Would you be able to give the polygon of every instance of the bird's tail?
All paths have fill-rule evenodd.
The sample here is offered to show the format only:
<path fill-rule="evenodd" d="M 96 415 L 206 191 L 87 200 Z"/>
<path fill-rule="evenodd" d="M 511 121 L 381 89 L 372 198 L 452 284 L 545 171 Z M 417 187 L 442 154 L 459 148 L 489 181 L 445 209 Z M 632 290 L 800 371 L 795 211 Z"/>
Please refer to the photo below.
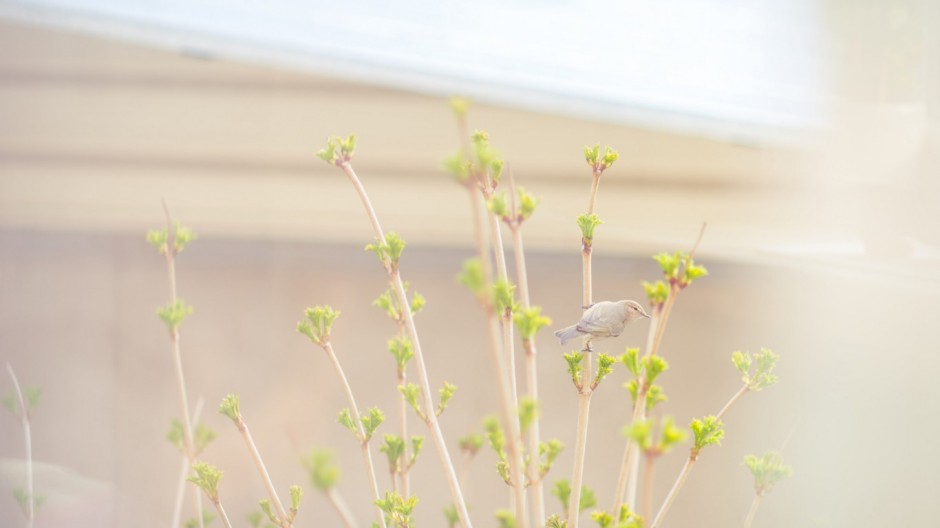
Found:
<path fill-rule="evenodd" d="M 577 325 L 573 325 L 554 332 L 554 335 L 559 338 L 561 344 L 563 345 L 568 341 L 575 338 L 580 336 L 582 334 L 577 330 Z"/>

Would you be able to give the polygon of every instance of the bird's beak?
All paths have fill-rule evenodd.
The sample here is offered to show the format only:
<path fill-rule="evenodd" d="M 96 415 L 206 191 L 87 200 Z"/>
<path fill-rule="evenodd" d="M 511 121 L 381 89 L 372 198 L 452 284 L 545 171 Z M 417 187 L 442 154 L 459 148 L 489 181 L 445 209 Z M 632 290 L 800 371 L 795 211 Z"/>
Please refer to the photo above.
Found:
<path fill-rule="evenodd" d="M 647 318 L 651 318 L 651 316 L 645 312 L 642 312 L 641 315 Z"/>

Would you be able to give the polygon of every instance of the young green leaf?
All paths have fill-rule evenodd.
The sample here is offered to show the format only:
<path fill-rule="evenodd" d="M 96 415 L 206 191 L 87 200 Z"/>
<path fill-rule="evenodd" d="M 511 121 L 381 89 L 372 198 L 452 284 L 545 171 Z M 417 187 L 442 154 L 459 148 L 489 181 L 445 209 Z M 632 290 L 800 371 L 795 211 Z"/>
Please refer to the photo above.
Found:
<path fill-rule="evenodd" d="M 338 415 L 337 422 L 346 428 L 351 432 L 358 437 L 359 433 L 358 427 L 352 417 L 351 412 L 348 408 L 345 408 L 340 411 Z"/>
<path fill-rule="evenodd" d="M 366 415 L 361 417 L 361 420 L 365 434 L 365 441 L 368 441 L 372 436 L 380 424 L 384 422 L 384 414 L 378 407 L 371 407 Z"/>
<path fill-rule="evenodd" d="M 669 288 L 666 283 L 661 280 L 658 280 L 652 283 L 643 280 L 642 284 L 650 304 L 655 307 L 662 306 L 668 298 L 669 294 Z"/>
<path fill-rule="evenodd" d="M 182 299 L 178 299 L 173 303 L 169 304 L 165 307 L 158 309 L 157 313 L 159 317 L 167 326 L 171 331 L 175 331 L 186 318 L 194 312 L 193 306 L 186 305 Z"/>
<path fill-rule="evenodd" d="M 493 285 L 493 304 L 498 314 L 511 314 L 518 309 L 518 304 L 515 302 L 514 295 L 515 286 L 506 280 L 498 279 Z"/>
<path fill-rule="evenodd" d="M 321 449 L 313 449 L 307 457 L 301 460 L 302 465 L 307 469 L 311 483 L 315 489 L 325 493 L 335 486 L 340 474 L 339 468 L 333 460 L 332 452 Z"/>
<path fill-rule="evenodd" d="M 444 514 L 447 524 L 448 528 L 455 528 L 458 524 L 460 520 L 456 507 L 452 503 L 443 509 Z"/>
<path fill-rule="evenodd" d="M 482 446 L 485 440 L 483 435 L 478 433 L 472 433 L 458 439 L 458 444 L 460 449 L 471 456 L 474 456 Z"/>
<path fill-rule="evenodd" d="M 517 526 L 516 520 L 514 514 L 508 510 L 502 509 L 496 511 L 495 516 L 498 528 L 516 528 Z"/>
<path fill-rule="evenodd" d="M 577 219 L 577 223 L 582 233 L 582 238 L 586 244 L 590 245 L 593 239 L 595 230 L 597 226 L 603 223 L 597 216 L 596 214 L 582 214 Z"/>
<path fill-rule="evenodd" d="M 552 324 L 551 318 L 541 315 L 542 308 L 537 306 L 532 306 L 528 308 L 522 308 L 514 314 L 513 319 L 523 341 L 531 341 L 539 330 Z"/>
<path fill-rule="evenodd" d="M 581 375 L 582 367 L 581 362 L 583 358 L 583 354 L 580 352 L 572 352 L 564 354 L 564 358 L 568 366 L 568 372 L 570 375 L 572 380 L 576 387 L 581 387 Z"/>
<path fill-rule="evenodd" d="M 600 353 L 598 356 L 598 370 L 592 385 L 593 387 L 597 387 L 604 378 L 613 371 L 612 365 L 617 362 L 614 357 L 604 353 Z"/>
<path fill-rule="evenodd" d="M 445 381 L 443 387 L 439 391 L 439 403 L 435 415 L 440 416 L 457 390 L 456 386 Z"/>
<path fill-rule="evenodd" d="M 624 364 L 633 375 L 639 377 L 641 373 L 640 367 L 641 368 L 639 356 L 639 348 L 627 348 L 625 353 L 619 357 L 619 361 Z"/>
<path fill-rule="evenodd" d="M 520 399 L 518 412 L 519 416 L 520 426 L 522 434 L 526 433 L 531 425 L 538 417 L 538 403 L 530 397 L 525 396 Z"/>
<path fill-rule="evenodd" d="M 746 455 L 743 462 L 748 468 L 754 477 L 754 487 L 757 495 L 761 496 L 772 490 L 776 483 L 782 479 L 792 475 L 792 467 L 783 463 L 779 452 L 771 451 L 760 457 L 753 455 Z"/>
<path fill-rule="evenodd" d="M 218 484 L 222 476 L 222 472 L 216 468 L 206 463 L 197 461 L 192 464 L 191 468 L 197 474 L 186 479 L 192 482 L 202 489 L 213 502 L 218 501 Z"/>
<path fill-rule="evenodd" d="M 463 263 L 463 268 L 457 277 L 458 282 L 464 286 L 479 298 L 485 298 L 483 284 L 483 276 L 481 264 L 478 259 L 474 258 L 468 260 Z"/>
<path fill-rule="evenodd" d="M 391 434 L 385 434 L 383 437 L 383 444 L 380 446 L 379 451 L 385 454 L 393 473 L 399 471 L 399 467 L 402 455 L 405 449 L 405 441 L 399 436 Z"/>
<path fill-rule="evenodd" d="M 327 305 L 322 306 L 316 306 L 305 310 L 305 318 L 297 326 L 297 331 L 305 335 L 314 343 L 322 346 L 329 342 L 333 323 L 339 316 L 341 312 L 335 310 Z"/>
<path fill-rule="evenodd" d="M 241 420 L 240 409 L 240 404 L 239 397 L 233 394 L 229 394 L 222 401 L 219 408 L 219 412 L 230 418 L 234 422 L 237 424 Z"/>
<path fill-rule="evenodd" d="M 723 423 L 712 414 L 701 419 L 694 419 L 690 425 L 694 435 L 693 458 L 697 456 L 698 452 L 705 447 L 709 445 L 719 445 L 724 436 Z"/>

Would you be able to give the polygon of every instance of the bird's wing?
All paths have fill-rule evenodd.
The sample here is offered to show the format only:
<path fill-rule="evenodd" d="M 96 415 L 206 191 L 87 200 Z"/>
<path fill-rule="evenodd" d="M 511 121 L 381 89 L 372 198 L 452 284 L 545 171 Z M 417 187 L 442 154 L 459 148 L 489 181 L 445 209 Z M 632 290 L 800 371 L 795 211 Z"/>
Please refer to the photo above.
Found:
<path fill-rule="evenodd" d="M 622 317 L 618 317 L 619 309 L 615 306 L 608 306 L 615 303 L 603 302 L 593 304 L 591 309 L 587 310 L 582 317 L 577 326 L 578 330 L 584 332 L 594 335 L 603 336 L 611 335 L 611 331 L 623 326 Z"/>

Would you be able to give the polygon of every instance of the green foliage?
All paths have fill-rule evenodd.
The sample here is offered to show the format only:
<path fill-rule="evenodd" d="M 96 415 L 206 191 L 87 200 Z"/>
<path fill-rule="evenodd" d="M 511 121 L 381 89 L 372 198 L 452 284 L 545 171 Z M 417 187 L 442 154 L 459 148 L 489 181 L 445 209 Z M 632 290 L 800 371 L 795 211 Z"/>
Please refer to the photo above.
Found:
<path fill-rule="evenodd" d="M 619 158 L 619 154 L 606 145 L 603 156 L 600 153 L 600 144 L 593 147 L 585 146 L 584 151 L 585 160 L 592 169 L 598 173 L 602 172 L 609 167 Z"/>
<path fill-rule="evenodd" d="M 510 210 L 507 201 L 505 193 L 494 193 L 487 202 L 487 209 L 500 219 L 508 223 L 512 221 Z"/>
<path fill-rule="evenodd" d="M 209 498 L 214 502 L 218 500 L 218 483 L 222 476 L 222 472 L 216 468 L 204 462 L 194 462 L 191 466 L 196 475 L 188 477 L 187 480 L 195 484 L 204 491 Z"/>
<path fill-rule="evenodd" d="M 445 381 L 443 387 L 439 391 L 439 403 L 436 412 L 439 417 L 446 407 L 456 391 L 457 387 L 449 382 Z"/>
<path fill-rule="evenodd" d="M 289 488 L 289 492 L 291 499 L 291 505 L 289 515 L 289 521 L 292 522 L 296 516 L 296 514 L 299 508 L 299 504 L 303 493 L 302 488 L 298 485 L 293 485 Z"/>
<path fill-rule="evenodd" d="M 520 223 L 530 218 L 535 211 L 540 201 L 541 200 L 528 193 L 521 187 L 517 187 L 517 194 L 519 202 L 518 217 L 519 217 L 517 221 Z"/>
<path fill-rule="evenodd" d="M 419 391 L 419 387 L 413 383 L 408 383 L 407 385 L 403 385 L 398 387 L 399 392 L 401 393 L 405 400 L 416 412 L 423 420 L 425 416 L 418 401 Z"/>
<path fill-rule="evenodd" d="M 216 434 L 214 430 L 207 426 L 199 422 L 193 432 L 195 448 L 195 455 L 197 456 L 202 453 L 207 446 L 216 439 Z"/>
<path fill-rule="evenodd" d="M 613 516 L 607 512 L 598 510 L 592 512 L 590 518 L 596 522 L 600 528 L 614 528 L 614 524 L 615 520 Z"/>
<path fill-rule="evenodd" d="M 658 404 L 669 400 L 660 386 L 654 384 L 649 386 L 646 393 L 645 405 L 647 413 L 648 413 Z M 638 380 L 634 379 L 623 384 L 630 394 L 635 405 L 637 398 L 637 394 Z"/>
<path fill-rule="evenodd" d="M 644 373 L 646 384 L 652 384 L 660 374 L 668 369 L 668 364 L 661 356 L 645 356 L 641 362 Z"/>
<path fill-rule="evenodd" d="M 652 447 L 653 419 L 647 419 L 634 422 L 624 428 L 624 435 L 634 441 L 644 452 Z"/>
<path fill-rule="evenodd" d="M 697 279 L 708 275 L 707 269 L 703 266 L 695 264 L 693 259 L 689 258 L 688 254 L 678 251 L 671 254 L 663 252 L 653 256 L 653 259 L 658 262 L 663 272 L 664 277 L 669 284 L 676 284 L 681 288 L 685 288 Z M 650 295 L 650 290 L 648 289 L 646 294 Z"/>
<path fill-rule="evenodd" d="M 166 437 L 169 442 L 175 447 L 182 452 L 184 448 L 184 439 L 185 435 L 183 425 L 179 420 L 173 419 Z"/>
<path fill-rule="evenodd" d="M 447 523 L 448 528 L 455 528 L 458 524 L 460 520 L 457 510 L 455 505 L 451 504 L 442 509 Z"/>
<path fill-rule="evenodd" d="M 230 418 L 234 422 L 237 424 L 241 419 L 240 410 L 240 402 L 239 397 L 233 394 L 229 394 L 222 401 L 219 408 L 219 412 Z"/>
<path fill-rule="evenodd" d="M 683 259 L 683 255 L 681 252 L 669 253 L 663 252 L 653 256 L 652 258 L 657 261 L 661 268 L 665 277 L 670 283 L 678 279 L 678 272 Z"/>
<path fill-rule="evenodd" d="M 600 353 L 598 356 L 598 370 L 592 385 L 594 387 L 598 386 L 601 381 L 609 374 L 613 371 L 612 365 L 617 362 L 614 357 L 604 353 Z"/>
<path fill-rule="evenodd" d="M 575 386 L 580 387 L 581 385 L 581 377 L 582 367 L 581 362 L 583 358 L 583 353 L 579 352 L 564 353 L 564 358 L 567 363 L 567 369 Z"/>
<path fill-rule="evenodd" d="M 344 407 L 338 414 L 337 422 L 346 428 L 351 432 L 358 437 L 359 435 L 359 431 L 354 419 L 352 417 L 350 409 Z"/>
<path fill-rule="evenodd" d="M 683 287 L 691 283 L 697 279 L 708 275 L 707 269 L 703 266 L 697 265 L 690 261 L 685 270 L 685 273 L 682 282 Z"/>
<path fill-rule="evenodd" d="M 392 434 L 385 434 L 383 438 L 383 442 L 379 449 L 379 451 L 385 454 L 388 460 L 389 465 L 392 469 L 393 474 L 397 472 L 401 469 L 400 466 L 401 459 L 405 449 L 405 441 L 399 436 Z"/>
<path fill-rule="evenodd" d="M 524 395 L 519 401 L 518 415 L 519 415 L 520 426 L 522 434 L 525 434 L 528 429 L 531 425 L 538 417 L 539 413 L 538 406 L 538 402 L 532 398 Z"/>
<path fill-rule="evenodd" d="M 723 423 L 712 414 L 701 419 L 695 419 L 691 422 L 690 427 L 693 432 L 694 438 L 693 454 L 696 455 L 700 450 L 709 445 L 719 445 L 724 436 Z"/>
<path fill-rule="evenodd" d="M 497 521 L 497 526 L 500 528 L 516 528 L 517 526 L 516 520 L 514 515 L 511 511 L 504 509 L 495 511 L 495 517 Z"/>
<path fill-rule="evenodd" d="M 512 284 L 507 280 L 502 279 L 498 279 L 492 286 L 493 305 L 499 314 L 503 314 L 507 313 L 511 314 L 518 309 L 518 305 L 515 301 L 514 297 L 514 293 L 516 286 Z"/>
<path fill-rule="evenodd" d="M 404 498 L 396 492 L 386 492 L 385 497 L 374 502 L 387 516 L 391 522 L 392 526 L 402 528 L 412 526 L 413 522 L 411 516 L 418 500 L 417 497 Z"/>
<path fill-rule="evenodd" d="M 674 420 L 670 417 L 664 417 L 659 424 L 659 435 L 655 434 L 655 421 L 651 419 L 642 420 L 627 426 L 624 430 L 625 435 L 635 442 L 647 456 L 657 456 L 667 453 L 674 447 L 685 440 L 687 435 L 684 430 L 676 426 Z"/>
<path fill-rule="evenodd" d="M 183 226 L 177 221 L 174 227 L 174 235 L 173 240 L 174 250 L 174 254 L 178 254 L 184 250 L 187 245 L 198 237 L 189 227 Z M 169 235 L 166 229 L 160 230 L 149 230 L 146 235 L 146 239 L 148 243 L 156 248 L 160 254 L 166 254 L 167 250 Z"/>
<path fill-rule="evenodd" d="M 548 442 L 539 442 L 539 455 L 542 460 L 539 467 L 539 473 L 541 477 L 544 477 L 551 469 L 555 461 L 561 452 L 564 450 L 565 446 L 559 439 L 550 439 Z"/>
<path fill-rule="evenodd" d="M 583 149 L 584 151 L 584 156 L 586 161 L 589 166 L 593 167 L 597 165 L 599 156 L 600 145 L 598 144 L 592 147 L 585 145 Z"/>
<path fill-rule="evenodd" d="M 743 463 L 750 471 L 754 478 L 754 486 L 756 494 L 761 496 L 772 490 L 775 484 L 784 478 L 792 475 L 792 467 L 783 463 L 780 453 L 775 451 L 770 451 L 759 457 L 752 455 L 748 455 L 744 457 Z"/>
<path fill-rule="evenodd" d="M 658 451 L 662 453 L 666 453 L 673 447 L 685 441 L 687 434 L 684 430 L 676 426 L 671 417 L 665 417 L 661 424 L 661 433 L 658 447 Z"/>
<path fill-rule="evenodd" d="M 11 491 L 14 497 L 21 509 L 24 515 L 28 515 L 30 502 L 31 498 L 29 493 L 23 488 L 15 488 Z M 32 498 L 33 511 L 35 512 L 44 505 L 46 498 L 43 494 L 35 494 Z"/>
<path fill-rule="evenodd" d="M 313 449 L 307 457 L 300 460 L 302 464 L 308 472 L 310 481 L 314 488 L 324 493 L 334 487 L 339 478 L 340 472 L 339 467 L 335 464 L 332 452 L 328 450 L 320 449 Z"/>
<path fill-rule="evenodd" d="M 546 528 L 567 528 L 567 521 L 562 520 L 557 514 L 549 517 L 546 521 Z M 567 504 L 567 501 L 564 502 Z"/>
<path fill-rule="evenodd" d="M 459 97 L 455 96 L 450 99 L 450 107 L 455 116 L 459 119 L 465 118 L 469 110 L 471 103 L 469 99 L 463 97 Z"/>
<path fill-rule="evenodd" d="M 582 214 L 577 219 L 577 223 L 581 231 L 583 239 L 589 246 L 593 239 L 596 227 L 603 223 L 596 214 Z"/>
<path fill-rule="evenodd" d="M 482 172 L 489 172 L 495 185 L 499 183 L 502 174 L 503 162 L 499 157 L 498 152 L 490 145 L 488 134 L 484 131 L 477 130 L 473 133 L 471 138 L 475 157 L 477 165 Z"/>
<path fill-rule="evenodd" d="M 388 340 L 388 350 L 393 356 L 395 360 L 398 372 L 402 373 L 404 372 L 408 361 L 413 358 L 414 354 L 412 343 L 408 338 L 402 337 L 397 337 Z"/>
<path fill-rule="evenodd" d="M 195 451 L 194 456 L 201 454 L 204 450 L 216 437 L 216 433 L 211 428 L 201 423 L 196 426 L 193 432 L 194 449 Z M 167 440 L 181 452 L 185 452 L 185 432 L 183 423 L 176 419 L 173 419 L 169 430 L 167 434 Z"/>
<path fill-rule="evenodd" d="M 570 482 L 567 478 L 556 481 L 552 490 L 552 494 L 556 496 L 562 504 L 567 516 L 571 492 Z M 597 503 L 594 491 L 583 485 L 582 486 L 579 502 L 579 513 L 589 508 L 594 507 Z"/>
<path fill-rule="evenodd" d="M 464 262 L 462 270 L 457 277 L 458 282 L 464 286 L 479 298 L 483 298 L 484 294 L 484 283 L 481 263 L 477 257 Z"/>
<path fill-rule="evenodd" d="M 443 162 L 443 167 L 447 173 L 454 177 L 457 182 L 462 184 L 466 184 L 470 181 L 471 173 L 471 165 L 469 161 L 462 152 L 459 151 L 451 156 L 446 158 Z"/>
<path fill-rule="evenodd" d="M 749 390 L 758 391 L 775 384 L 779 379 L 773 372 L 776 366 L 776 361 L 780 358 L 771 349 L 761 348 L 760 352 L 752 355 L 750 352 L 735 351 L 732 355 L 732 361 L 735 366 L 742 374 L 742 380 L 747 386 Z M 752 368 L 756 362 L 756 368 Z"/>
<path fill-rule="evenodd" d="M 383 413 L 378 407 L 371 407 L 366 415 L 361 417 L 361 422 L 362 422 L 365 435 L 364 441 L 368 441 L 373 435 L 375 431 L 381 423 L 383 423 L 385 418 Z"/>
<path fill-rule="evenodd" d="M 329 138 L 326 147 L 317 152 L 317 156 L 328 163 L 338 165 L 338 166 L 350 161 L 355 151 L 356 143 L 356 138 L 355 134 L 351 134 L 345 140 L 341 137 L 335 136 Z"/>
<path fill-rule="evenodd" d="M 637 377 L 641 376 L 640 353 L 639 348 L 627 348 L 625 353 L 619 357 L 619 361 L 624 364 L 633 375 Z"/>
<path fill-rule="evenodd" d="M 482 446 L 485 440 L 483 435 L 478 433 L 472 433 L 458 439 L 458 444 L 460 449 L 471 456 L 474 456 Z"/>
<path fill-rule="evenodd" d="M 645 292 L 650 303 L 653 307 L 663 305 L 668 298 L 669 294 L 669 288 L 665 282 L 661 280 L 658 280 L 652 283 L 645 281 L 642 282 Z"/>
<path fill-rule="evenodd" d="M 532 306 L 528 308 L 522 308 L 514 314 L 513 319 L 523 341 L 529 341 L 533 339 L 538 331 L 547 326 L 552 324 L 551 318 L 541 315 L 542 308 L 538 306 Z"/>
<path fill-rule="evenodd" d="M 378 307 L 384 311 L 392 320 L 400 322 L 404 320 L 403 314 L 394 288 L 390 286 L 389 288 L 373 301 L 373 305 Z M 419 293 L 415 292 L 410 302 L 410 306 L 412 315 L 417 314 L 426 304 L 426 300 L 424 296 Z M 406 282 L 403 287 L 407 291 L 410 285 Z"/>
<path fill-rule="evenodd" d="M 165 307 L 158 309 L 157 313 L 159 317 L 167 326 L 171 331 L 175 331 L 186 318 L 193 313 L 193 307 L 188 305 L 181 299 L 177 299 L 174 303 L 169 304 Z"/>
<path fill-rule="evenodd" d="M 416 435 L 411 437 L 412 447 L 412 454 L 408 466 L 409 467 L 413 466 L 418 456 L 421 452 L 424 444 L 424 437 L 420 435 Z"/>
<path fill-rule="evenodd" d="M 217 518 L 210 511 L 204 510 L 202 515 L 203 519 L 202 526 L 207 526 Z M 190 518 L 184 522 L 183 526 L 186 528 L 197 528 L 200 524 L 197 518 Z"/>
<path fill-rule="evenodd" d="M 266 499 L 259 500 L 259 505 L 263 513 L 267 516 L 270 521 L 276 525 L 280 526 L 281 524 L 277 516 L 274 512 L 271 505 L 270 501 Z"/>
<path fill-rule="evenodd" d="M 406 245 L 405 241 L 397 234 L 393 232 L 385 233 L 385 240 L 370 244 L 365 247 L 365 250 L 374 252 L 382 264 L 390 267 L 390 269 L 397 269 L 400 258 Z"/>
<path fill-rule="evenodd" d="M 495 416 L 491 415 L 484 418 L 483 425 L 486 438 L 490 446 L 499 458 L 505 458 L 505 437 L 498 420 Z"/>
<path fill-rule="evenodd" d="M 306 309 L 304 313 L 305 318 L 297 324 L 297 331 L 305 335 L 314 343 L 322 346 L 329 342 L 332 326 L 341 313 L 328 305 L 324 305 Z"/>

